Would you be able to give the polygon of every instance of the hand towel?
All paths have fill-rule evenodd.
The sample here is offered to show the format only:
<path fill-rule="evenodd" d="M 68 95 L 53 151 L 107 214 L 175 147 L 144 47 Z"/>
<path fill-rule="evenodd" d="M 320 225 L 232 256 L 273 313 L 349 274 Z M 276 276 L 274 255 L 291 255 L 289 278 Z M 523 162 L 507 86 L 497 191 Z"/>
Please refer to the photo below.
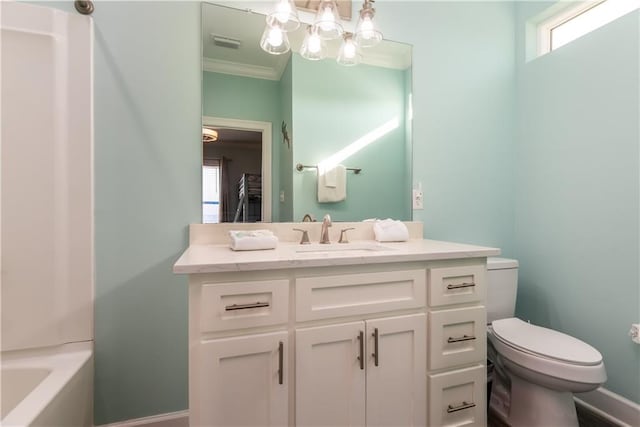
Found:
<path fill-rule="evenodd" d="M 374 222 L 373 229 L 376 240 L 380 242 L 396 242 L 407 241 L 409 238 L 409 233 L 405 224 L 401 221 L 390 219 L 386 219 L 384 220 L 378 220 Z"/>
<path fill-rule="evenodd" d="M 318 202 L 321 203 L 338 202 L 346 199 L 346 168 L 342 165 L 337 165 L 336 167 L 323 171 L 319 169 L 318 171 L 317 194 Z"/>
<path fill-rule="evenodd" d="M 241 230 L 243 231 L 230 230 L 229 235 L 231 239 L 231 249 L 235 251 L 272 249 L 276 248 L 279 239 L 269 230 Z"/>

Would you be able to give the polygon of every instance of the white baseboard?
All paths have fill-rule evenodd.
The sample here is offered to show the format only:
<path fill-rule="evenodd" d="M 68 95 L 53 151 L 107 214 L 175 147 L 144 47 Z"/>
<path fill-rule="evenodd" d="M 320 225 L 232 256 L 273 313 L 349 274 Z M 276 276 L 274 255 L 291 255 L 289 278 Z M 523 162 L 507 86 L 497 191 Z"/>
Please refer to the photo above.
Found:
<path fill-rule="evenodd" d="M 640 426 L 640 405 L 610 391 L 601 387 L 591 392 L 576 394 L 575 401 L 580 405 L 595 413 L 613 423 L 622 427 L 635 427 Z M 186 410 L 176 412 L 141 418 L 103 425 L 98 427 L 189 427 L 189 412 Z"/>
<path fill-rule="evenodd" d="M 576 394 L 575 397 L 576 403 L 582 406 L 617 425 L 624 427 L 631 427 L 640 426 L 640 405 L 610 391 L 602 387 L 591 392 Z"/>
<path fill-rule="evenodd" d="M 129 420 L 97 426 L 98 427 L 137 427 L 141 426 L 148 427 L 189 427 L 189 413 L 187 410 L 181 411 Z"/>

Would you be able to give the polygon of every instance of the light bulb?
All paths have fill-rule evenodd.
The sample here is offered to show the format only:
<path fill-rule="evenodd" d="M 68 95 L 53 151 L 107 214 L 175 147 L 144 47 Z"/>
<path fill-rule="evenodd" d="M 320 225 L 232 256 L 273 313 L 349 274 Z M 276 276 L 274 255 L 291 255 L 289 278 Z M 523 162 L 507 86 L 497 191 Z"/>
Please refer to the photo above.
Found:
<path fill-rule="evenodd" d="M 277 28 L 272 28 L 269 30 L 268 39 L 268 43 L 272 46 L 276 47 L 280 46 L 283 42 L 283 36 L 282 31 L 281 29 L 276 27 Z"/>
<path fill-rule="evenodd" d="M 321 18 L 320 27 L 325 31 L 330 31 L 334 28 L 335 22 L 335 17 L 330 7 L 325 7 L 322 14 Z"/>
<path fill-rule="evenodd" d="M 370 17 L 367 17 L 362 20 L 360 31 L 361 37 L 368 39 L 375 37 L 374 26 L 372 21 Z"/>
<path fill-rule="evenodd" d="M 345 42 L 344 51 L 344 56 L 347 58 L 354 58 L 356 55 L 356 47 L 352 40 L 349 40 Z"/>
<path fill-rule="evenodd" d="M 275 16 L 278 21 L 284 24 L 288 21 L 290 13 L 291 13 L 291 7 L 288 0 L 282 0 L 277 4 L 276 9 Z"/>
<path fill-rule="evenodd" d="M 320 37 L 316 34 L 314 33 L 309 36 L 308 43 L 308 50 L 312 53 L 316 53 L 320 51 L 321 49 L 321 41 Z"/>

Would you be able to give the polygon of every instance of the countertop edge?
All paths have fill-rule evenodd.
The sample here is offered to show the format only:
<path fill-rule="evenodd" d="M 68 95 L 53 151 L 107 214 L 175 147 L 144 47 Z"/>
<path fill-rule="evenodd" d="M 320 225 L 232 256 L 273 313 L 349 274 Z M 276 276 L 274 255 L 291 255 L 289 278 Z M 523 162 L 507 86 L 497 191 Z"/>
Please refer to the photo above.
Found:
<path fill-rule="evenodd" d="M 281 250 L 258 251 L 271 255 L 271 259 L 251 259 L 241 262 L 237 260 L 229 261 L 199 262 L 189 261 L 191 245 L 174 264 L 173 269 L 174 274 L 198 274 L 288 269 L 295 269 L 319 267 L 359 265 L 387 263 L 431 261 L 487 257 L 500 255 L 501 251 L 497 248 L 485 247 L 456 243 L 425 240 L 421 242 L 412 241 L 414 247 L 408 244 L 404 247 L 396 245 L 396 251 L 370 253 L 365 255 L 361 253 L 319 256 L 297 254 L 291 251 L 291 245 L 284 246 Z M 215 254 L 229 254 L 227 245 L 195 245 L 201 251 L 209 249 L 213 260 Z M 429 250 L 420 246 L 431 244 L 437 246 L 450 246 L 450 248 L 437 248 Z"/>

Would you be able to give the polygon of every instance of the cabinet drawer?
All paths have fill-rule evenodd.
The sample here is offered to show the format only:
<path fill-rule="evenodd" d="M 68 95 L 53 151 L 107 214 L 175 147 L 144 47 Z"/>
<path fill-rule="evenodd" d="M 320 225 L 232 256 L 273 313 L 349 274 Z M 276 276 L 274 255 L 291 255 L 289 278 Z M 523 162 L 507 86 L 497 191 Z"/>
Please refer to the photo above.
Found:
<path fill-rule="evenodd" d="M 484 301 L 486 293 L 486 269 L 484 265 L 438 268 L 433 268 L 428 271 L 429 285 L 429 305 L 433 307 L 453 304 L 457 304 Z"/>
<path fill-rule="evenodd" d="M 201 332 L 219 331 L 282 324 L 288 321 L 289 280 L 270 280 L 263 281 L 217 284 L 203 284 L 201 293 L 200 324 Z"/>
<path fill-rule="evenodd" d="M 393 310 L 424 307 L 426 299 L 426 273 L 424 269 L 395 271 L 301 278 L 296 280 L 296 321 L 304 321 L 335 317 L 359 315 Z"/>
<path fill-rule="evenodd" d="M 455 309 L 429 312 L 428 322 L 429 334 L 429 359 L 428 364 L 430 370 L 440 369 L 458 365 L 482 362 L 486 359 L 486 313 L 483 305 L 478 307 Z"/>
<path fill-rule="evenodd" d="M 428 376 L 429 397 L 429 426 L 486 426 L 486 368 L 483 364 L 474 367 Z"/>

